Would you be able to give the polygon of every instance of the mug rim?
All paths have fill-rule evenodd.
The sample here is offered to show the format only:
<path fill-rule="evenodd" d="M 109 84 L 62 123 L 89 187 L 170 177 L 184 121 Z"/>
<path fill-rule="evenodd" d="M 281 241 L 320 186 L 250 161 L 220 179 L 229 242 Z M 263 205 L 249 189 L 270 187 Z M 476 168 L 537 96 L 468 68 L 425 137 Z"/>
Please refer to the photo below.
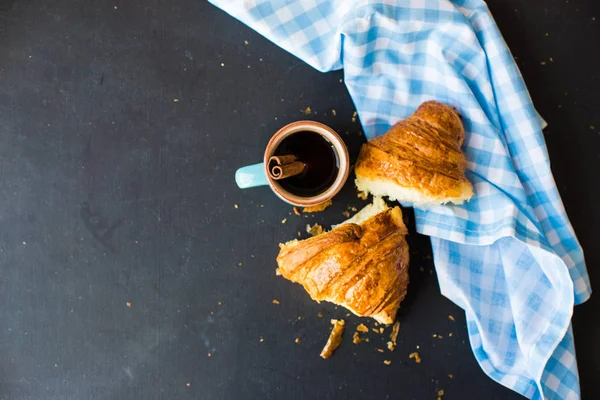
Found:
<path fill-rule="evenodd" d="M 265 172 L 268 184 L 277 196 L 284 201 L 295 206 L 309 207 L 323 203 L 333 198 L 343 187 L 348 178 L 350 168 L 349 155 L 347 147 L 342 139 L 333 129 L 326 125 L 315 121 L 305 120 L 301 120 L 286 125 L 278 130 L 271 138 L 266 147 L 263 159 Z M 338 157 L 339 163 L 338 173 L 335 180 L 329 188 L 323 192 L 315 196 L 309 197 L 303 197 L 292 194 L 283 188 L 277 181 L 270 177 L 268 169 L 268 161 L 282 141 L 289 136 L 300 131 L 309 131 L 317 133 L 326 138 L 332 145 Z"/>

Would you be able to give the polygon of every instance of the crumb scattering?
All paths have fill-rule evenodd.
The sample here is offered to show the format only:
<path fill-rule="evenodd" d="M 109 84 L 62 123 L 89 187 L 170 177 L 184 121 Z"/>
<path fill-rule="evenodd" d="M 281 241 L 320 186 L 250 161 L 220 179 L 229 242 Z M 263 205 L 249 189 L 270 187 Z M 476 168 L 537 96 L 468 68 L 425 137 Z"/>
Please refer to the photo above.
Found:
<path fill-rule="evenodd" d="M 306 227 L 306 231 L 309 235 L 313 236 L 316 236 L 322 234 L 324 231 L 323 227 L 320 225 L 315 223 L 312 227 L 310 224 L 307 224 Z"/>
<path fill-rule="evenodd" d="M 352 117 L 352 122 L 356 122 L 357 117 L 357 113 L 358 112 L 354 111 Z"/>
<path fill-rule="evenodd" d="M 297 216 L 301 215 L 301 214 L 297 207 L 293 207 L 293 210 L 294 214 L 299 215 Z"/>
<path fill-rule="evenodd" d="M 452 315 L 448 315 L 448 317 L 451 321 L 455 321 L 455 319 Z"/>
<path fill-rule="evenodd" d="M 353 344 L 357 344 L 363 341 L 364 341 L 364 339 L 360 337 L 359 333 L 358 332 L 354 332 L 353 335 Z"/>
<path fill-rule="evenodd" d="M 400 322 L 398 321 L 397 320 L 393 326 L 392 331 L 390 334 L 390 339 L 394 346 L 396 345 L 397 337 L 399 332 L 400 326 Z"/>
<path fill-rule="evenodd" d="M 361 323 L 361 324 L 358 325 L 356 329 L 357 331 L 366 333 L 370 331 L 369 330 L 365 325 Z"/>
<path fill-rule="evenodd" d="M 306 115 L 310 115 L 312 112 L 311 107 L 309 106 L 307 107 L 303 110 L 300 111 Z"/>
<path fill-rule="evenodd" d="M 273 298 L 272 303 L 277 305 L 281 303 L 276 299 L 274 299 Z"/>
<path fill-rule="evenodd" d="M 421 361 L 421 360 L 420 356 L 418 352 L 414 352 L 409 355 L 410 360 L 411 359 L 414 359 L 416 363 L 420 363 Z"/>
<path fill-rule="evenodd" d="M 330 358 L 334 351 L 338 348 L 342 341 L 342 337 L 345 327 L 345 320 L 339 320 L 333 319 L 330 321 L 333 326 L 332 330 L 326 344 L 321 352 L 320 356 L 324 359 Z"/>
<path fill-rule="evenodd" d="M 304 213 L 311 213 L 324 211 L 327 208 L 332 205 L 332 200 L 327 200 L 327 201 L 320 204 L 314 206 L 306 207 L 303 210 Z"/>
<path fill-rule="evenodd" d="M 391 364 L 391 360 L 384 360 L 384 364 L 386 365 L 390 365 Z"/>

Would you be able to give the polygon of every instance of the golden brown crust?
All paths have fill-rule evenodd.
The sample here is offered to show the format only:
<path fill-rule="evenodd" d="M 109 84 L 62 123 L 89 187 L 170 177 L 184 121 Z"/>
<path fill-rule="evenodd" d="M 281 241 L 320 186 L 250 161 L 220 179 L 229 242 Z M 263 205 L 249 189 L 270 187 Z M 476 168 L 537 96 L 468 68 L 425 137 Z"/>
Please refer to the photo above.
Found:
<path fill-rule="evenodd" d="M 385 135 L 378 137 L 363 145 L 355 169 L 357 178 L 362 178 L 388 181 L 405 188 L 417 189 L 422 195 L 436 201 L 445 202 L 472 196 L 472 186 L 465 176 L 467 161 L 461 149 L 464 138 L 464 130 L 459 116 L 450 106 L 433 101 L 422 103 L 413 115 L 397 123 Z"/>
<path fill-rule="evenodd" d="M 382 323 L 389 324 L 393 322 L 401 301 L 405 298 L 408 281 L 408 266 L 409 254 L 405 236 L 407 231 L 402 220 L 402 216 L 399 206 L 382 212 L 358 225 L 351 223 L 344 224 L 330 232 L 299 242 L 290 243 L 283 246 L 277 259 L 279 272 L 287 279 L 302 284 L 313 300 L 319 301 L 326 300 L 343 306 L 360 316 L 370 316 Z"/>
<path fill-rule="evenodd" d="M 345 321 L 332 319 L 330 324 L 333 324 L 333 327 L 327 342 L 319 355 L 324 359 L 330 358 L 334 351 L 338 348 L 342 341 L 342 337 L 345 327 Z"/>

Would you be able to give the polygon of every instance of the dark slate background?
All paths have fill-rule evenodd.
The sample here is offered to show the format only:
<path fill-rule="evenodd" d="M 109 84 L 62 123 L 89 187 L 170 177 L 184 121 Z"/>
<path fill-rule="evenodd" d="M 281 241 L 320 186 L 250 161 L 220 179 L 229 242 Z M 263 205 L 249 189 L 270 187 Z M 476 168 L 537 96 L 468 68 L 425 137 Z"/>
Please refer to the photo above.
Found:
<path fill-rule="evenodd" d="M 329 124 L 344 136 L 354 158 L 363 139 L 359 123 L 351 121 L 354 108 L 338 73 L 320 74 L 203 0 L 137 1 L 0 0 L 0 399 L 434 399 L 442 388 L 446 399 L 516 399 L 520 397 L 485 377 L 471 354 L 462 311 L 440 295 L 427 238 L 414 233 L 409 236 L 412 256 L 410 293 L 399 315 L 402 325 L 396 352 L 381 354 L 387 335 L 369 334 L 371 342 L 353 346 L 349 335 L 333 358 L 325 362 L 317 356 L 329 333 L 329 318 L 345 318 L 351 331 L 361 321 L 330 305 L 313 303 L 299 286 L 274 276 L 277 242 L 294 237 L 308 222 L 339 223 L 347 206 L 361 206 L 350 184 L 327 212 L 300 218 L 265 188 L 240 192 L 232 181 L 236 167 L 258 161 L 271 134 L 284 124 L 306 117 L 299 112 L 309 105 L 315 112 L 308 117 Z M 599 225 L 600 115 L 600 3 L 593 1 L 488 1 L 521 69 L 536 105 L 549 124 L 545 134 L 558 187 L 586 255 L 593 283 L 599 279 L 600 252 L 596 233 Z M 584 400 L 599 397 L 599 301 L 596 296 L 575 310 L 574 325 Z M 407 355 L 419 346 L 423 362 L 416 365 Z"/>

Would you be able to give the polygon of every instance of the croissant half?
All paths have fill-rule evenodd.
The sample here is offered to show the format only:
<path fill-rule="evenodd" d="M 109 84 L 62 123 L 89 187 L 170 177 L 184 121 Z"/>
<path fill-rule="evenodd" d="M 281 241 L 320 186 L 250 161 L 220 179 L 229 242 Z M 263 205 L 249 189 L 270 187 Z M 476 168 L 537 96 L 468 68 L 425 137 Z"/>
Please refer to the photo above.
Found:
<path fill-rule="evenodd" d="M 409 279 L 408 272 L 409 256 L 408 247 L 405 237 L 407 230 L 403 222 L 400 207 L 390 208 L 385 205 L 383 211 L 359 223 L 345 223 L 330 231 L 302 241 L 295 240 L 282 245 L 277 259 L 278 273 L 287 279 L 302 285 L 314 301 L 328 301 L 344 307 L 359 316 L 371 317 L 383 324 L 391 324 L 395 319 L 400 303 L 405 297 Z"/>
<path fill-rule="evenodd" d="M 459 116 L 453 108 L 435 101 L 429 101 L 421 104 L 414 114 L 393 126 L 385 135 L 375 138 L 362 146 L 355 168 L 356 176 L 356 185 L 359 191 L 368 192 L 376 196 L 387 196 L 391 199 L 409 203 L 418 208 L 425 208 L 450 202 L 460 204 L 472 197 L 473 193 L 472 185 L 465 176 L 467 161 L 461 149 L 464 139 L 464 129 Z"/>

